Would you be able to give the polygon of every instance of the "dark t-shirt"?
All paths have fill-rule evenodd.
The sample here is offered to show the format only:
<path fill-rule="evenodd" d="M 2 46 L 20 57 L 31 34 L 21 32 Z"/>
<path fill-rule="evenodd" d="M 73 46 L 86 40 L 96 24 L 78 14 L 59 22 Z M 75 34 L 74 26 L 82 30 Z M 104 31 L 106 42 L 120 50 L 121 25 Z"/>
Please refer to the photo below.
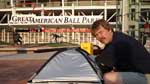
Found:
<path fill-rule="evenodd" d="M 122 33 L 123 32 L 114 32 L 113 37 L 113 39 L 111 43 L 107 45 L 106 46 L 101 54 L 101 56 L 96 58 L 97 63 L 103 63 L 110 67 L 115 67 L 117 71 L 128 72 L 135 72 L 146 73 L 150 73 L 150 55 L 149 53 L 142 44 L 138 41 L 134 39 L 134 38 Z"/>

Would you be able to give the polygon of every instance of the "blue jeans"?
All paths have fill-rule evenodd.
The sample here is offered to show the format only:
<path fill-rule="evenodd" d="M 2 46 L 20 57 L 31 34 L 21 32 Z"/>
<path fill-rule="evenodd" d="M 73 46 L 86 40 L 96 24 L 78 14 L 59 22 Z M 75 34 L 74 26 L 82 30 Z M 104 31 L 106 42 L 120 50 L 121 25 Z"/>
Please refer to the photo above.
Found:
<path fill-rule="evenodd" d="M 123 84 L 149 84 L 147 83 L 147 79 L 145 75 L 145 74 L 134 72 L 119 72 L 120 75 L 122 79 Z"/>

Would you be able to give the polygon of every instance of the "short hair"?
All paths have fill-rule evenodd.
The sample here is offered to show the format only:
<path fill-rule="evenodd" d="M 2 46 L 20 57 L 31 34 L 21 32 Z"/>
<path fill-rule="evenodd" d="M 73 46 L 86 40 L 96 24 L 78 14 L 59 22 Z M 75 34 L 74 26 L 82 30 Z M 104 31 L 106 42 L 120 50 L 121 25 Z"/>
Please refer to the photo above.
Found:
<path fill-rule="evenodd" d="M 109 23 L 108 21 L 107 23 L 107 21 L 103 19 L 98 19 L 100 20 L 96 20 L 95 23 L 94 21 L 91 27 L 93 37 L 94 35 L 95 37 L 94 32 L 94 30 L 98 29 L 100 25 L 101 26 L 103 27 L 107 30 L 109 30 L 113 31 Z"/>
<path fill-rule="evenodd" d="M 101 26 L 108 30 L 112 30 L 111 26 L 110 25 L 107 21 L 103 19 L 98 19 L 100 20 L 97 20 L 93 23 L 91 28 L 93 29 L 91 30 L 94 30 L 98 28 L 100 26 Z"/>

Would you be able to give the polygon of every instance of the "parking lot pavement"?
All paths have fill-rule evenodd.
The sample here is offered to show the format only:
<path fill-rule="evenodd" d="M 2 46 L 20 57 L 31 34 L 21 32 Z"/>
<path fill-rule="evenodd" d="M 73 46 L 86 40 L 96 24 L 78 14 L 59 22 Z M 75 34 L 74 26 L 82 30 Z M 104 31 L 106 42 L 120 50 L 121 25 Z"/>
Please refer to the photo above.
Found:
<path fill-rule="evenodd" d="M 47 59 L 51 57 L 55 52 L 56 54 L 56 51 L 52 51 L 54 52 L 48 52 L 40 53 L 36 53 L 22 54 L 0 54 L 0 60 L 36 60 Z"/>
<path fill-rule="evenodd" d="M 27 84 L 27 82 L 34 73 L 38 70 L 39 70 L 40 67 L 44 64 L 46 60 L 42 60 L 42 59 L 40 60 L 1 60 L 0 63 L 0 84 Z"/>
<path fill-rule="evenodd" d="M 36 53 L 24 54 L 0 54 L 0 84 L 27 84 L 27 82 L 32 75 L 38 70 L 39 70 L 42 65 L 57 51 L 53 51 L 53 52 Z"/>
<path fill-rule="evenodd" d="M 79 46 L 66 46 L 56 47 L 42 46 L 29 46 L 31 47 L 27 46 L 25 47 L 11 46 L 4 46 L 6 47 L 1 47 L 0 50 L 0 54 L 21 54 L 25 53 L 23 54 L 32 53 L 36 53 L 47 52 L 61 50 L 67 48 L 72 48 L 77 47 Z"/>

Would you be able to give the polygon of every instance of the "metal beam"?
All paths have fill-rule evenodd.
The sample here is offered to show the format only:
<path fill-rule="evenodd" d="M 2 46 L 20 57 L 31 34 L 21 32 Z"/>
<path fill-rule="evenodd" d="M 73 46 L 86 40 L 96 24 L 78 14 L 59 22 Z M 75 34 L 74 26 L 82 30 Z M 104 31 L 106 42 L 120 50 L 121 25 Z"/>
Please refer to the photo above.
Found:
<path fill-rule="evenodd" d="M 128 12 L 129 14 L 128 10 L 129 12 L 128 4 L 128 0 L 123 0 L 122 3 L 122 10 L 123 8 L 122 13 L 122 32 L 127 33 L 128 29 L 129 29 L 128 22 L 129 18 L 128 20 Z"/>

